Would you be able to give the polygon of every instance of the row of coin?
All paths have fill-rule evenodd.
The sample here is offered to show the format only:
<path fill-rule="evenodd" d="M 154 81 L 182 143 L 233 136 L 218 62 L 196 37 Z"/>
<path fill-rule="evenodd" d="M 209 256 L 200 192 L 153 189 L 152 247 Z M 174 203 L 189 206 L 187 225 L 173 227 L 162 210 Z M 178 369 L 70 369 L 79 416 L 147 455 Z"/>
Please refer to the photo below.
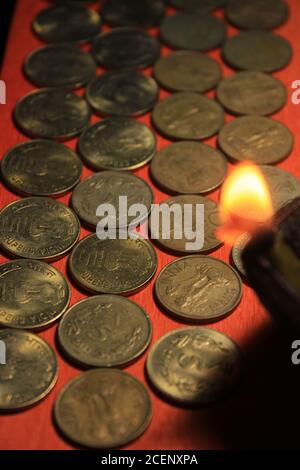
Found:
<path fill-rule="evenodd" d="M 148 27 L 159 23 L 165 7 L 161 1 L 113 0 L 102 3 L 102 15 L 106 22 L 127 28 L 117 29 L 94 38 L 92 53 L 99 64 L 115 69 L 91 81 L 96 69 L 92 57 L 70 45 L 55 45 L 42 48 L 30 55 L 24 66 L 27 76 L 39 86 L 79 87 L 89 82 L 86 98 L 95 111 L 117 117 L 104 120 L 84 131 L 79 140 L 79 152 L 93 169 L 134 169 L 150 161 L 155 153 L 155 139 L 149 128 L 126 118 L 153 109 L 153 122 L 162 134 L 179 140 L 201 139 L 217 133 L 224 124 L 224 112 L 218 103 L 196 94 L 216 87 L 222 78 L 217 63 L 196 51 L 203 51 L 221 44 L 225 40 L 224 25 L 212 16 L 199 17 L 183 13 L 161 22 L 161 39 L 172 47 L 190 49 L 174 53 L 158 61 L 159 45 L 151 36 L 132 27 L 139 26 Z M 69 287 L 64 277 L 50 266 L 30 258 L 3 264 L 5 276 L 1 287 L 4 297 L 6 326 L 24 328 L 45 326 L 64 314 L 57 330 L 61 352 L 77 363 L 89 367 L 121 367 L 137 358 L 149 345 L 152 330 L 149 316 L 137 304 L 113 294 L 131 293 L 144 286 L 154 275 L 157 265 L 155 251 L 146 240 L 102 241 L 92 234 L 76 245 L 69 259 L 70 274 L 82 288 L 102 296 L 91 297 L 75 305 L 66 312 L 69 301 Z M 55 421 L 66 436 L 81 445 L 96 447 L 120 446 L 135 438 L 146 429 L 151 417 L 151 402 L 145 387 L 130 375 L 115 369 L 98 369 L 79 375 L 63 389 L 55 405 Z M 147 359 L 147 375 L 153 386 L 168 399 L 185 405 L 210 403 L 223 397 L 240 378 L 242 366 L 241 352 L 230 339 L 209 328 L 186 328 L 171 332 L 155 344 Z M 227 264 L 208 256 L 192 256 L 176 260 L 165 267 L 158 277 L 155 287 L 156 300 L 163 309 L 179 319 L 206 322 L 220 319 L 238 305 L 242 294 L 241 278 Z M 48 260 L 64 254 L 77 242 L 80 224 L 72 210 L 53 200 L 34 197 L 13 203 L 2 211 L 0 221 L 5 238 L 0 245 L 13 255 Z M 215 236 L 217 205 L 207 198 L 189 195 L 193 186 L 199 195 L 213 190 L 223 182 L 227 168 L 223 155 L 210 147 L 196 142 L 179 142 L 155 155 L 151 169 L 153 179 L 169 193 L 187 194 L 170 199 L 168 203 L 205 203 L 208 217 L 205 251 L 217 248 L 219 243 Z M 16 191 L 28 195 L 58 195 L 73 188 L 79 181 L 81 170 L 79 158 L 59 143 L 37 140 L 14 148 L 4 159 L 2 173 L 7 183 Z M 31 405 L 45 396 L 55 384 L 58 370 L 54 353 L 40 338 L 24 331 L 2 330 L 0 336 L 8 343 L 10 360 L 3 370 L 7 383 L 0 408 L 16 409 Z M 16 107 L 15 118 L 21 130 L 35 137 L 68 138 L 79 133 L 87 126 L 91 112 L 85 100 L 62 90 L 39 90 L 22 99 Z M 95 227 L 93 208 L 102 202 L 116 200 L 121 188 L 127 188 L 129 198 L 144 198 L 148 207 L 153 200 L 147 185 L 132 175 L 102 172 L 78 184 L 72 195 L 72 206 L 82 222 Z M 100 34 L 100 18 L 95 11 L 74 7 L 74 3 L 89 3 L 75 0 L 71 8 L 64 5 L 52 7 L 40 13 L 33 23 L 34 31 L 47 42 L 86 41 Z M 217 98 L 230 113 L 248 114 L 232 94 L 232 87 L 246 88 L 250 85 L 258 94 L 271 87 L 273 91 L 265 102 L 258 100 L 256 112 L 264 116 L 273 113 L 285 103 L 286 95 L 281 83 L 262 73 L 244 72 L 237 74 L 234 84 L 227 79 L 218 85 Z M 261 69 L 257 62 L 240 66 L 238 55 L 246 52 L 254 35 L 241 33 L 237 46 L 229 39 L 223 50 L 226 60 L 239 68 L 262 70 L 281 67 L 290 59 L 284 39 L 283 51 Z M 180 92 L 156 105 L 158 89 L 154 79 L 123 69 L 129 66 L 143 68 L 154 63 L 156 80 L 167 89 Z M 193 10 L 205 6 L 206 12 L 226 4 L 223 0 L 190 1 L 184 2 L 172 0 L 173 6 Z M 254 38 L 260 50 L 283 43 L 272 33 L 257 33 Z M 259 163 L 271 163 L 288 155 L 292 142 L 288 132 L 283 125 L 280 129 L 287 143 L 271 159 Z M 184 254 L 184 242 L 158 240 L 163 248 Z M 52 167 L 52 179 L 43 186 L 38 179 L 24 176 L 40 174 Z M 36 313 L 26 317 L 24 307 L 32 298 L 36 301 Z M 262 117 L 261 126 L 274 137 L 279 130 L 270 128 L 270 119 Z M 268 6 L 260 21 L 262 28 L 274 27 L 264 23 L 271 13 Z M 18 311 L 5 310 L 17 298 L 23 307 Z M 49 164 L 41 165 L 37 158 L 41 151 L 49 157 Z M 105 188 L 99 202 L 93 192 L 94 185 Z M 208 125 L 199 117 L 204 112 L 213 116 Z M 214 167 L 201 172 L 208 158 L 214 161 Z M 43 36 L 50 21 L 53 26 L 52 37 Z M 254 99 L 242 96 L 250 110 Z M 234 156 L 220 142 L 221 147 L 230 159 Z M 227 13 L 228 19 L 235 2 L 229 2 Z M 18 218 L 19 209 L 26 211 L 26 218 Z M 30 364 L 20 375 L 19 364 Z M 196 104 L 197 116 L 190 116 L 190 110 Z M 242 134 L 254 124 L 242 124 Z M 200 24 L 204 34 L 194 38 Z M 277 13 L 270 1 L 273 21 Z M 62 178 L 57 189 L 58 168 Z M 181 160 L 182 152 L 187 156 L 184 166 Z M 37 357 L 33 354 L 44 349 L 44 353 Z M 24 280 L 29 278 L 33 281 L 30 287 Z M 132 147 L 144 150 L 134 154 Z M 61 158 L 53 158 L 56 152 L 61 152 Z M 198 87 L 193 89 L 198 74 Z M 203 75 L 203 66 L 210 72 Z M 104 142 L 109 145 L 101 152 Z M 117 152 L 121 143 L 123 152 Z"/>

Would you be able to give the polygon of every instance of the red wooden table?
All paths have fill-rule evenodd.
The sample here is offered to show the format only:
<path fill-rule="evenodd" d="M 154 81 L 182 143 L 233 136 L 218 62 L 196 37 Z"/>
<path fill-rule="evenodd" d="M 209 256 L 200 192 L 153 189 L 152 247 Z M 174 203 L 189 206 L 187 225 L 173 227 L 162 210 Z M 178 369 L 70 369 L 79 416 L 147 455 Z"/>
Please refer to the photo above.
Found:
<path fill-rule="evenodd" d="M 244 286 L 244 295 L 239 307 L 227 318 L 211 326 L 228 335 L 240 345 L 246 359 L 246 373 L 243 381 L 237 390 L 225 401 L 200 410 L 186 410 L 171 405 L 157 397 L 148 386 L 144 374 L 145 355 L 125 370 L 144 382 L 150 392 L 153 403 L 153 420 L 147 431 L 138 439 L 125 448 L 132 449 L 205 449 L 299 447 L 298 424 L 300 420 L 300 369 L 291 364 L 291 340 L 270 318 L 249 287 Z M 35 14 L 49 4 L 42 0 L 19 0 L 12 24 L 1 79 L 7 83 L 7 105 L 0 105 L 0 151 L 1 156 L 12 146 L 28 139 L 14 127 L 11 114 L 17 100 L 34 88 L 22 75 L 21 68 L 26 55 L 42 44 L 31 31 L 30 24 Z M 58 354 L 60 370 L 58 383 L 50 395 L 42 402 L 25 412 L 0 416 L 0 449 L 72 449 L 71 445 L 67 443 L 58 435 L 52 421 L 52 409 L 55 398 L 61 389 L 70 379 L 79 374 L 80 370 L 68 363 Z M 298 0 L 289 0 L 291 11 L 290 21 L 277 31 L 293 43 L 294 57 L 290 66 L 275 74 L 291 90 L 291 82 L 300 78 L 300 12 Z M 153 299 L 153 281 L 147 288 L 131 297 L 146 309 L 152 320 L 154 329 L 152 345 L 159 337 L 173 329 L 184 326 L 170 318 L 157 307 Z M 293 105 L 290 98 L 287 106 L 274 117 L 289 126 L 295 137 L 295 145 L 292 155 L 279 165 L 300 178 L 300 106 Z M 148 181 L 154 190 L 156 203 L 169 197 L 154 186 L 149 178 L 147 166 L 134 172 Z M 19 198 L 0 184 L 0 208 Z M 56 329 L 56 325 L 39 334 L 56 349 L 54 338 Z M 212 255 L 229 262 L 230 247 L 223 246 Z M 159 270 L 175 257 L 158 250 Z M 86 296 L 73 287 L 71 305 Z M 65 274 L 67 256 L 53 264 Z M 169 144 L 168 140 L 158 137 L 158 149 Z M 150 114 L 139 119 L 150 126 Z M 210 55 L 221 61 L 219 49 Z M 90 169 L 84 168 L 83 178 L 93 173 Z M 59 200 L 69 204 L 70 193 Z M 233 73 L 223 64 L 224 76 Z M 77 138 L 66 144 L 75 149 Z M 209 196 L 216 200 L 218 196 L 217 190 Z M 215 137 L 207 142 L 215 147 Z M 89 233 L 82 228 L 81 238 Z M 229 35 L 236 33 L 233 28 L 229 28 Z M 167 48 L 163 48 L 162 55 L 169 52 Z M 168 95 L 165 91 L 161 91 L 161 97 Z M 1 263 L 8 259 L 1 255 Z M 93 122 L 99 120 L 94 115 Z M 151 74 L 151 69 L 144 72 Z M 226 120 L 232 119 L 227 115 Z"/>

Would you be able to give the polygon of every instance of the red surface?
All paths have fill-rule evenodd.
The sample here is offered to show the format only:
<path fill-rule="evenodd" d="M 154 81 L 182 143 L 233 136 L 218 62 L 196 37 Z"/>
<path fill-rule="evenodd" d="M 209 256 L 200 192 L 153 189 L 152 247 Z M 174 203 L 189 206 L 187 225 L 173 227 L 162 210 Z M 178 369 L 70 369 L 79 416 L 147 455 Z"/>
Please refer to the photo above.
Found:
<path fill-rule="evenodd" d="M 300 389 L 300 368 L 291 365 L 291 341 L 271 319 L 261 306 L 250 288 L 244 285 L 244 294 L 241 304 L 229 317 L 211 326 L 228 335 L 238 343 L 243 351 L 246 363 L 245 377 L 239 388 L 225 401 L 201 410 L 187 410 L 175 407 L 157 397 L 148 386 L 153 402 L 153 420 L 147 431 L 138 439 L 125 448 L 132 449 L 201 449 L 293 447 L 299 446 L 298 423 L 300 419 L 299 399 Z M 13 126 L 11 114 L 17 100 L 34 88 L 22 75 L 21 69 L 25 56 L 42 43 L 31 33 L 30 24 L 36 12 L 48 5 L 44 0 L 19 0 L 13 21 L 1 78 L 7 82 L 7 105 L 0 105 L 0 150 L 1 156 L 12 146 L 28 139 Z M 0 449 L 72 449 L 57 433 L 52 422 L 52 405 L 62 386 L 81 371 L 68 363 L 58 354 L 60 369 L 59 379 L 54 391 L 42 402 L 26 412 L 0 416 Z M 290 66 L 276 74 L 290 90 L 292 81 L 300 78 L 300 42 L 299 37 L 300 11 L 297 0 L 289 0 L 291 15 L 289 22 L 277 31 L 292 42 L 294 49 L 294 58 Z M 153 343 L 166 332 L 184 325 L 173 321 L 155 305 L 152 293 L 153 283 L 132 298 L 145 308 L 152 318 L 154 328 Z M 288 125 L 294 134 L 296 141 L 292 155 L 279 166 L 300 177 L 299 153 L 300 107 L 293 105 L 290 98 L 287 107 L 273 117 Z M 144 370 L 146 354 L 133 365 L 125 369 L 145 383 Z M 167 195 L 159 191 L 149 179 L 147 166 L 135 173 L 149 181 L 155 192 L 156 203 L 166 199 Z M 0 207 L 19 198 L 0 184 Z M 39 334 L 55 348 L 54 339 L 56 325 Z M 159 270 L 175 257 L 156 249 L 159 256 Z M 223 247 L 211 255 L 229 261 L 230 247 Z M 73 287 L 71 305 L 86 296 Z M 53 264 L 65 274 L 66 257 Z M 158 148 L 168 145 L 168 140 L 158 137 Z M 150 125 L 150 114 L 140 119 Z M 70 193 L 60 200 L 68 205 Z M 220 50 L 212 52 L 213 57 L 220 59 Z M 84 168 L 84 178 L 92 173 L 89 169 Z M 223 65 L 224 75 L 233 73 Z M 75 148 L 76 138 L 67 144 Z M 216 200 L 219 193 L 215 192 L 209 196 Z M 89 233 L 82 228 L 81 237 Z M 208 143 L 215 146 L 215 138 Z M 1 255 L 1 263 L 7 259 Z M 162 54 L 169 53 L 165 47 Z M 235 33 L 231 27 L 229 33 Z M 93 122 L 98 120 L 94 115 Z M 162 91 L 161 96 L 167 95 Z"/>

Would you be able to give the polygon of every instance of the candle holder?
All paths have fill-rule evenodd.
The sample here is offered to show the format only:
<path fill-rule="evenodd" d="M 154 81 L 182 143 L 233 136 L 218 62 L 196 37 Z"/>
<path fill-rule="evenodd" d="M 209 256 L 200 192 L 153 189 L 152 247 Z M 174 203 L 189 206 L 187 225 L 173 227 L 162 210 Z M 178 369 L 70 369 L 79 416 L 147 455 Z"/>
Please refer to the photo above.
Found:
<path fill-rule="evenodd" d="M 294 327 L 300 328 L 300 198 L 297 198 L 278 211 L 274 218 L 273 226 L 270 230 L 266 229 L 255 235 L 246 246 L 242 254 L 242 259 L 245 270 L 247 274 L 247 279 L 256 292 L 263 304 L 272 315 L 277 319 Z"/>

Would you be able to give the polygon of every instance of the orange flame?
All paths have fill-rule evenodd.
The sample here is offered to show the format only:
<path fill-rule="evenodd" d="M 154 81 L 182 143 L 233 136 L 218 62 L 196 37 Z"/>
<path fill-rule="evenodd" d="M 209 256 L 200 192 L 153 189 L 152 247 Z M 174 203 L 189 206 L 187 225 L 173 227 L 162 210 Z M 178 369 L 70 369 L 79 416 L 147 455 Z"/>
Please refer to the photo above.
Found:
<path fill-rule="evenodd" d="M 221 225 L 217 233 L 218 238 L 227 243 L 233 244 L 238 236 L 245 232 L 253 233 L 270 222 L 274 213 L 271 195 L 266 181 L 263 175 L 257 166 L 250 162 L 245 162 L 235 166 L 233 170 L 226 179 L 222 189 L 220 201 L 220 217 Z"/>

